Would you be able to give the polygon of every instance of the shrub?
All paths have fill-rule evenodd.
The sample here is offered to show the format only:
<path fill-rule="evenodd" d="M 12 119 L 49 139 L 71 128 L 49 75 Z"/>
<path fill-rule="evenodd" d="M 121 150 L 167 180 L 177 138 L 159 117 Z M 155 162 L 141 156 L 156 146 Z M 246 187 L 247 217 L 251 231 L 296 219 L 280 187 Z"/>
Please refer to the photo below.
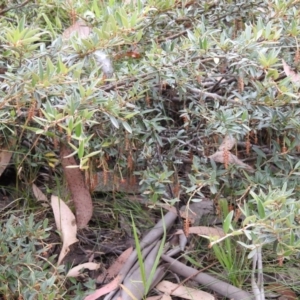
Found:
<path fill-rule="evenodd" d="M 0 290 L 0 294 L 7 299 L 19 299 L 19 295 L 26 299 L 63 299 L 64 294 L 59 277 L 63 270 L 61 267 L 56 268 L 52 265 L 53 257 L 47 258 L 45 257 L 50 249 L 49 245 L 45 241 L 49 236 L 48 220 L 46 218 L 43 222 L 35 223 L 33 213 L 28 218 L 24 217 L 20 218 L 12 214 L 6 222 L 2 221 L 0 233 L 0 246 L 1 250 L 0 263 L 0 277 L 1 281 Z"/>

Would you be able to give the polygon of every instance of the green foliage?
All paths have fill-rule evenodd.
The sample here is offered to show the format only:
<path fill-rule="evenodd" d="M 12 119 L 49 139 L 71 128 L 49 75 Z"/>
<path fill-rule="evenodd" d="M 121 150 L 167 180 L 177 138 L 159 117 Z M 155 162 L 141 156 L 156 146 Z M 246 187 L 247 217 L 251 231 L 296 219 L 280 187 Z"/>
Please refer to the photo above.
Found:
<path fill-rule="evenodd" d="M 231 221 L 232 216 L 229 213 L 224 221 L 224 231 L 226 235 L 218 240 L 213 240 L 211 243 L 218 259 L 226 270 L 231 269 L 233 261 L 236 264 L 236 260 L 231 261 L 236 253 L 232 253 L 231 248 L 231 238 L 242 234 L 248 238 L 247 244 L 241 240 L 236 241 L 246 249 L 251 249 L 250 253 L 248 254 L 248 258 L 252 258 L 256 254 L 259 249 L 269 245 L 272 245 L 278 259 L 282 261 L 286 258 L 298 257 L 299 253 L 300 241 L 299 217 L 298 219 L 300 205 L 299 201 L 295 199 L 293 190 L 287 190 L 287 184 L 284 184 L 282 188 L 274 190 L 270 189 L 266 194 L 261 188 L 258 194 L 254 192 L 250 192 L 252 199 L 247 203 L 240 207 L 245 217 L 242 228 L 236 229 L 233 221 Z"/>
<path fill-rule="evenodd" d="M 246 254 L 246 249 L 238 245 L 234 239 L 229 238 L 219 244 L 215 244 L 212 248 L 216 257 L 218 261 L 226 272 L 226 279 L 236 287 L 243 287 L 247 280 L 249 276 L 250 271 L 249 266 L 249 261 Z"/>
<path fill-rule="evenodd" d="M 26 299 L 63 299 L 64 292 L 62 291 L 61 283 L 59 283 L 59 277 L 63 270 L 62 268 L 58 268 L 54 271 L 50 270 L 55 267 L 51 263 L 53 257 L 47 259 L 42 256 L 49 251 L 44 241 L 49 235 L 48 233 L 51 228 L 48 227 L 48 221 L 46 218 L 43 222 L 35 223 L 32 215 L 27 218 L 19 218 L 12 215 L 6 222 L 1 222 L 0 241 L 1 254 L 0 259 L 0 279 L 1 277 L 0 293 L 7 298 L 12 299 L 22 297 Z"/>
<path fill-rule="evenodd" d="M 227 1 L 220 1 L 216 7 L 204 2 L 190 7 L 176 7 L 176 2 L 156 1 L 124 6 L 116 0 L 102 5 L 96 1 L 62 4 L 56 1 L 46 2 L 41 1 L 30 13 L 25 6 L 28 17 L 18 16 L 18 11 L 10 11 L 10 19 L 1 19 L 1 26 L 4 30 L 1 40 L 3 47 L 0 53 L 1 61 L 8 66 L 0 92 L 3 103 L 2 122 L 16 135 L 21 133 L 23 139 L 37 139 L 36 148 L 45 143 L 56 145 L 58 140 L 67 139 L 80 161 L 80 168 L 87 168 L 92 160 L 98 160 L 100 166 L 107 168 L 107 156 L 117 158 L 119 168 L 124 169 L 134 149 L 139 149 L 134 156 L 136 172 L 141 173 L 147 194 L 156 202 L 169 182 L 173 180 L 179 167 L 174 168 L 173 157 L 177 158 L 175 163 L 182 167 L 182 159 L 196 150 L 202 161 L 199 167 L 192 162 L 194 171 L 189 175 L 195 178 L 206 172 L 214 174 L 219 186 L 222 182 L 232 189 L 232 182 L 228 183 L 228 176 L 234 176 L 236 170 L 230 175 L 219 168 L 210 167 L 203 154 L 211 151 L 214 146 L 201 138 L 229 134 L 243 140 L 250 132 L 260 133 L 266 128 L 272 157 L 263 163 L 264 154 L 259 147 L 252 147 L 257 154 L 257 174 L 235 182 L 233 187 L 236 193 L 244 193 L 246 185 L 252 185 L 258 176 L 266 181 L 274 180 L 268 170 L 270 164 L 286 164 L 286 157 L 279 156 L 275 140 L 280 132 L 284 133 L 284 141 L 288 146 L 291 161 L 299 140 L 298 121 L 299 117 L 295 89 L 289 80 L 278 80 L 282 47 L 288 46 L 293 50 L 284 52 L 284 59 L 289 63 L 295 54 L 297 43 L 290 36 L 292 32 L 296 33 L 298 23 L 294 18 L 292 24 L 262 17 L 262 10 L 271 15 L 278 12 L 278 16 L 295 15 L 295 9 L 287 5 L 283 8 L 277 1 L 271 8 L 264 2 L 257 8 L 254 0 L 239 7 Z M 67 42 L 63 42 L 58 35 L 70 24 L 72 10 L 92 24 L 94 33 L 86 40 L 74 36 Z M 224 80 L 231 78 L 240 78 L 247 87 L 241 92 L 233 81 L 228 85 L 219 84 L 220 89 L 226 89 L 226 97 L 209 98 L 210 89 L 201 83 L 218 76 Z M 105 84 L 100 67 L 93 56 L 95 50 L 105 51 L 113 62 L 116 75 Z M 218 190 L 210 175 L 202 188 L 208 187 L 214 194 Z M 185 21 L 180 21 L 183 16 L 190 19 L 193 26 L 184 33 Z M 219 71 L 224 62 L 229 72 L 223 76 Z M 128 51 L 135 51 L 139 54 L 136 58 L 127 56 Z M 293 176 L 288 183 L 295 186 L 299 181 Z M 165 96 L 164 86 L 170 90 L 171 96 Z M 197 147 L 192 149 L 198 129 Z M 236 19 L 243 23 L 240 27 L 235 26 Z M 182 31 L 178 37 L 166 38 L 175 34 Z M 166 171 L 168 175 L 162 182 L 161 178 Z M 281 43 L 280 48 L 274 46 L 277 41 Z M 277 186 L 282 185 L 277 175 Z M 180 111 L 172 113 L 178 106 Z M 16 124 L 21 130 L 14 130 Z M 159 159 L 158 148 L 162 153 Z M 280 171 L 287 170 L 285 166 Z"/>
<path fill-rule="evenodd" d="M 247 248 L 253 249 L 248 256 L 251 257 L 256 252 L 256 247 L 260 245 L 273 244 L 273 248 L 279 258 L 287 257 L 295 255 L 299 255 L 300 247 L 300 231 L 298 218 L 300 206 L 300 202 L 294 198 L 294 194 L 292 190 L 287 190 L 287 183 L 281 189 L 273 190 L 269 189 L 268 193 L 264 193 L 261 189 L 258 194 L 251 192 L 252 200 L 248 204 L 244 204 L 243 211 L 246 218 L 243 223 L 244 227 L 249 227 L 247 235 L 251 238 L 252 244 L 247 246 Z"/>
<path fill-rule="evenodd" d="M 0 287 L 0 296 L 4 296 L 8 299 L 17 299 L 21 298 L 28 299 L 45 299 L 49 300 L 60 299 L 82 299 L 91 290 L 95 290 L 95 280 L 91 279 L 84 283 L 81 283 L 72 278 L 70 280 L 75 282 L 74 286 L 68 287 L 65 275 L 65 266 L 55 266 L 57 258 L 54 256 L 47 257 L 52 250 L 53 245 L 48 243 L 50 232 L 52 228 L 48 226 L 48 218 L 36 223 L 33 213 L 30 216 L 21 218 L 12 214 L 7 221 L 0 221 L 0 278 L 1 282 Z"/>
<path fill-rule="evenodd" d="M 249 261 L 246 256 L 247 251 L 245 247 L 243 247 L 238 244 L 241 240 L 239 241 L 233 237 L 229 237 L 223 241 L 212 246 L 213 251 L 217 259 L 226 272 L 226 276 L 231 283 L 235 286 L 239 287 L 243 287 L 249 275 Z M 233 211 L 228 211 L 228 202 L 224 199 L 219 202 L 222 218 L 223 216 L 223 229 L 225 234 L 237 227 L 235 223 L 232 219 L 233 215 Z"/>

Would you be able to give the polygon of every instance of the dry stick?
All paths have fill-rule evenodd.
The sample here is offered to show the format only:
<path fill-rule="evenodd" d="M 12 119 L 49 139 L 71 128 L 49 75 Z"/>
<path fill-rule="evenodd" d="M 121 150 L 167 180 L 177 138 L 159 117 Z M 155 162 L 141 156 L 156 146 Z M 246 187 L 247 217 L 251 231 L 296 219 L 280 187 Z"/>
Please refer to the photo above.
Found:
<path fill-rule="evenodd" d="M 163 234 L 164 230 L 164 225 L 167 231 L 173 224 L 175 221 L 177 217 L 177 215 L 172 212 L 168 212 L 152 229 L 142 240 L 140 243 L 141 250 L 160 239 Z M 137 252 L 138 251 L 134 250 L 124 265 L 119 273 L 120 283 L 122 282 L 136 262 L 137 260 Z M 114 295 L 116 291 L 113 291 L 104 298 L 106 300 L 110 299 Z"/>
<path fill-rule="evenodd" d="M 245 300 L 254 299 L 252 294 L 242 290 L 229 284 L 204 273 L 202 273 L 195 276 L 194 280 L 208 287 L 212 290 L 216 292 L 221 295 L 234 300 Z M 188 277 L 198 272 L 196 269 L 189 267 L 170 257 L 166 255 L 162 255 L 162 259 L 167 262 L 171 263 L 169 269 L 174 272 L 185 277 Z"/>
<path fill-rule="evenodd" d="M 217 262 L 215 262 L 199 270 L 194 274 L 193 274 L 186 278 L 177 285 L 177 287 L 173 289 L 170 293 L 171 294 L 173 294 L 175 290 L 177 290 L 179 287 L 185 285 L 183 284 L 197 275 L 208 269 L 217 264 Z"/>
<path fill-rule="evenodd" d="M 262 257 L 262 247 L 259 247 L 257 250 L 257 255 L 258 263 L 257 261 L 258 269 L 258 280 L 259 286 L 261 293 L 261 299 L 263 300 L 265 299 L 264 284 L 263 270 Z"/>
<path fill-rule="evenodd" d="M 262 272 L 263 268 L 262 264 L 261 247 L 259 247 L 258 246 L 257 251 L 253 257 L 253 262 L 252 269 L 251 280 L 252 290 L 256 300 L 264 300 L 265 298 L 264 288 L 263 283 L 263 274 Z M 256 284 L 255 278 L 256 268 L 258 273 L 257 278 L 258 276 L 257 283 Z"/>
<path fill-rule="evenodd" d="M 188 26 L 185 28 L 186 29 L 178 33 L 171 35 L 158 39 L 158 42 L 163 42 L 169 40 L 174 39 L 182 35 L 186 35 L 187 33 L 187 29 L 188 29 L 192 26 Z"/>
<path fill-rule="evenodd" d="M 252 291 L 255 297 L 255 300 L 260 300 L 260 291 L 258 286 L 255 280 L 255 276 L 257 260 L 257 254 L 255 254 L 253 258 L 252 271 L 251 277 L 251 281 Z"/>
<path fill-rule="evenodd" d="M 20 4 L 15 6 L 9 7 L 0 11 L 0 15 L 2 15 L 10 10 L 11 10 L 23 7 L 24 6 L 31 1 L 29 0 L 28 0 L 24 1 L 24 2 Z"/>
<path fill-rule="evenodd" d="M 213 93 L 212 93 L 200 90 L 200 89 L 189 87 L 187 87 L 187 91 L 188 90 L 192 92 L 200 95 L 203 96 L 211 97 L 211 98 L 220 100 L 224 100 L 224 97 L 217 95 L 219 94 Z"/>

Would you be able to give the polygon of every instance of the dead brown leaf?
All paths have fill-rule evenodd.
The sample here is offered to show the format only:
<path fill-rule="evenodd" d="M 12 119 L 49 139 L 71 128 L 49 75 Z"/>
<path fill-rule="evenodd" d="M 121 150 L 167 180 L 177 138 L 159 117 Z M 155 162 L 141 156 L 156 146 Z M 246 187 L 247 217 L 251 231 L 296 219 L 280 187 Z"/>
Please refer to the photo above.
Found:
<path fill-rule="evenodd" d="M 97 283 L 100 283 L 104 281 L 106 277 L 109 280 L 116 276 L 118 274 L 130 255 L 132 254 L 133 248 L 131 247 L 127 249 L 115 260 L 115 261 L 104 274 L 100 274 L 97 279 Z"/>
<path fill-rule="evenodd" d="M 51 204 L 54 215 L 57 228 L 61 233 L 63 244 L 60 255 L 59 254 L 58 266 L 69 251 L 70 251 L 69 246 L 73 244 L 78 241 L 76 236 L 77 232 L 77 228 L 74 214 L 71 211 L 64 201 L 60 199 L 56 196 L 52 195 L 51 198 Z"/>
<path fill-rule="evenodd" d="M 172 300 L 171 296 L 166 294 L 163 294 L 163 295 L 148 297 L 147 296 L 146 300 Z"/>
<path fill-rule="evenodd" d="M 10 151 L 3 149 L 0 152 L 0 177 L 1 175 L 7 167 L 8 166 L 12 156 L 13 152 L 14 151 Z"/>
<path fill-rule="evenodd" d="M 86 297 L 85 298 L 84 300 L 95 300 L 102 296 L 107 294 L 119 287 L 120 283 L 120 278 L 119 274 L 116 278 L 109 283 L 103 287 L 99 289 L 98 289 L 93 293 Z"/>
<path fill-rule="evenodd" d="M 82 228 L 86 226 L 92 217 L 93 209 L 92 199 L 89 191 L 87 187 L 82 173 L 78 167 L 76 162 L 73 156 L 68 157 L 72 152 L 65 144 L 61 143 L 60 152 L 61 161 L 63 168 L 64 173 L 67 183 L 69 189 L 75 206 L 76 212 L 76 219 L 78 228 Z M 68 168 L 71 166 L 72 168 Z"/>
<path fill-rule="evenodd" d="M 246 164 L 239 159 L 238 157 L 233 154 L 229 152 L 228 153 L 228 163 L 238 165 L 242 167 L 243 167 L 249 171 L 254 171 L 254 170 L 250 165 Z M 223 163 L 225 162 L 224 156 L 224 152 L 222 151 L 218 151 L 213 154 L 209 156 L 209 158 L 216 162 Z"/>
<path fill-rule="evenodd" d="M 215 227 L 199 226 L 195 226 L 193 227 L 189 227 L 189 234 L 196 234 L 200 236 L 203 236 L 216 237 L 220 238 L 225 236 L 225 235 L 224 231 L 220 228 Z M 183 229 L 182 231 L 181 229 L 176 231 L 176 234 L 183 234 Z"/>
<path fill-rule="evenodd" d="M 219 151 L 230 150 L 234 147 L 236 143 L 236 139 L 232 136 L 226 135 L 218 149 Z"/>
<path fill-rule="evenodd" d="M 81 38 L 83 39 L 88 37 L 91 32 L 91 28 L 88 26 L 86 24 L 83 20 L 79 20 L 77 21 L 63 32 L 62 37 L 65 40 L 69 39 L 71 36 L 77 33 L 79 38 Z"/>
<path fill-rule="evenodd" d="M 300 83 L 300 75 L 292 70 L 290 66 L 282 59 L 283 68 L 286 75 L 290 77 L 292 82 L 296 82 Z"/>
<path fill-rule="evenodd" d="M 243 162 L 235 155 L 228 151 L 230 150 L 234 147 L 236 143 L 236 139 L 232 136 L 226 135 L 224 139 L 218 149 L 215 153 L 209 156 L 209 158 L 216 162 L 222 163 L 226 166 L 224 167 L 227 168 L 228 163 L 238 165 L 248 170 L 248 171 L 252 171 L 254 170 L 250 165 L 246 164 Z"/>
<path fill-rule="evenodd" d="M 273 284 L 269 284 L 266 288 L 267 291 L 272 291 L 277 293 L 281 295 L 281 300 L 294 300 L 298 299 L 297 296 L 294 291 L 293 292 L 290 288 L 279 283 L 271 283 Z"/>
<path fill-rule="evenodd" d="M 197 299 L 198 300 L 215 300 L 214 296 L 206 292 L 205 292 L 195 289 L 183 286 L 178 285 L 168 281 L 161 281 L 156 287 L 159 291 L 175 296 L 185 299 L 189 299 L 193 300 Z"/>
<path fill-rule="evenodd" d="M 67 277 L 76 277 L 80 276 L 81 272 L 80 271 L 84 269 L 95 270 L 99 269 L 100 266 L 101 265 L 93 262 L 88 262 L 86 263 L 85 263 L 78 265 L 75 267 L 69 270 L 69 271 L 66 276 Z"/>
<path fill-rule="evenodd" d="M 49 202 L 48 199 L 44 193 L 34 184 L 32 184 L 32 188 L 34 195 L 35 196 L 37 201 L 46 202 L 48 203 Z"/>

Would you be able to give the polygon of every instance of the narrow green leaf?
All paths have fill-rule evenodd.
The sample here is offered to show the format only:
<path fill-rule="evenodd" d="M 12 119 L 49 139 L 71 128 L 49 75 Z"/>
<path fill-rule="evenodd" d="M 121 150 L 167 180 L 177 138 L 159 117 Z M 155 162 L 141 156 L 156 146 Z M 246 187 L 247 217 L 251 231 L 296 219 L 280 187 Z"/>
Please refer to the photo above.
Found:
<path fill-rule="evenodd" d="M 109 116 L 109 117 L 111 121 L 111 122 L 114 126 L 115 127 L 118 129 L 119 129 L 119 124 L 117 120 L 114 116 L 110 115 Z"/>
<path fill-rule="evenodd" d="M 122 123 L 123 126 L 126 130 L 127 131 L 130 133 L 132 133 L 132 129 L 128 123 L 124 121 Z"/>
<path fill-rule="evenodd" d="M 152 283 L 153 282 L 153 278 L 157 269 L 158 265 L 159 265 L 161 256 L 163 253 L 164 248 L 166 239 L 166 227 L 165 225 L 163 212 L 161 211 L 162 218 L 163 224 L 163 231 L 164 229 L 163 235 L 158 252 L 152 268 L 148 279 L 147 282 L 145 290 L 145 294 L 148 294 L 149 291 Z"/>
<path fill-rule="evenodd" d="M 260 218 L 264 219 L 265 217 L 265 209 L 263 204 L 261 200 L 259 199 L 255 200 L 257 201 L 257 205 L 258 211 Z"/>
<path fill-rule="evenodd" d="M 227 234 L 231 225 L 232 220 L 234 212 L 235 211 L 230 211 L 226 218 L 225 219 L 223 223 L 223 229 L 225 233 L 226 234 Z"/>
<path fill-rule="evenodd" d="M 266 154 L 260 149 L 256 146 L 254 144 L 252 148 L 259 156 L 260 156 L 264 158 L 266 158 Z"/>
<path fill-rule="evenodd" d="M 83 132 L 82 133 L 83 128 L 82 127 L 82 123 L 81 122 L 79 123 L 75 126 L 75 134 L 78 138 L 79 137 L 81 136 Z"/>
<path fill-rule="evenodd" d="M 38 63 L 39 67 L 39 75 L 40 81 L 43 81 L 44 79 L 44 75 L 43 66 L 41 61 L 40 59 Z"/>
<path fill-rule="evenodd" d="M 81 140 L 79 144 L 78 153 L 78 157 L 81 159 L 83 157 L 84 153 L 84 147 L 85 143 L 84 140 Z"/>
<path fill-rule="evenodd" d="M 97 150 L 99 151 L 94 151 L 85 156 L 84 158 L 89 158 L 94 156 L 102 152 L 102 150 Z"/>
<path fill-rule="evenodd" d="M 138 259 L 139 266 L 143 284 L 146 286 L 147 280 L 145 274 L 145 264 L 144 266 L 142 251 L 141 246 L 139 241 L 135 224 L 134 220 L 132 215 L 131 214 L 132 224 L 133 231 L 135 243 Z"/>
<path fill-rule="evenodd" d="M 250 259 L 254 257 L 254 255 L 258 254 L 257 253 L 257 249 L 256 248 L 252 250 L 248 255 L 248 259 Z"/>

